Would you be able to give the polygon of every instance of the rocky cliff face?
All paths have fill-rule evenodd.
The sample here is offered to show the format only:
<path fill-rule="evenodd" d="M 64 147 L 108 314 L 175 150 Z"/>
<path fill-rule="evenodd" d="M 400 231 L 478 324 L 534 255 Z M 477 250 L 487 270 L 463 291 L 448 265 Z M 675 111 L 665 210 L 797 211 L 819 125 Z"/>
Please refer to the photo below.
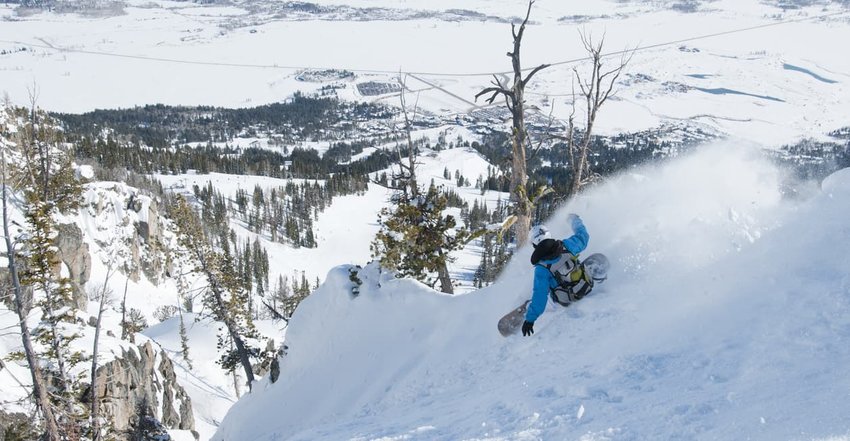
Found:
<path fill-rule="evenodd" d="M 71 283 L 74 293 L 74 306 L 79 309 L 85 310 L 87 303 L 87 295 L 85 289 L 85 285 L 89 280 L 91 273 L 91 257 L 89 246 L 84 240 L 82 231 L 76 224 L 68 223 L 58 225 L 56 243 L 58 264 L 63 264 L 68 270 Z"/>
<path fill-rule="evenodd" d="M 56 242 L 57 250 L 54 270 L 56 274 L 61 274 L 63 265 L 67 270 L 74 294 L 73 305 L 68 305 L 85 311 L 87 304 L 87 297 L 84 285 L 89 281 L 91 273 L 91 256 L 88 245 L 84 240 L 82 231 L 76 224 L 67 223 L 57 225 L 57 238 Z M 0 270 L 0 288 L 11 289 L 11 278 L 9 268 L 4 265 Z M 23 304 L 25 311 L 29 311 L 32 306 L 32 286 L 23 286 L 24 292 Z M 4 301 L 10 310 L 14 310 L 10 297 L 4 297 Z M 24 270 L 23 259 L 18 259 L 19 272 Z M 2 263 L 7 264 L 5 251 L 2 255 Z"/>
<path fill-rule="evenodd" d="M 84 194 L 85 200 L 75 223 L 65 223 L 57 225 L 57 255 L 56 270 L 57 274 L 66 269 L 74 291 L 74 307 L 85 311 L 87 304 L 86 284 L 90 281 L 92 266 L 93 252 L 87 241 L 91 240 L 102 250 L 118 243 L 122 253 L 117 262 L 113 262 L 117 269 L 128 274 L 132 281 L 138 281 L 142 274 L 155 285 L 171 273 L 164 234 L 166 230 L 155 200 L 140 194 L 138 190 L 121 183 L 94 183 L 88 185 Z M 0 286 L 8 279 L 7 271 L 0 270 Z"/>
<path fill-rule="evenodd" d="M 194 430 L 195 426 L 191 400 L 183 388 L 178 384 L 171 361 L 162 350 L 157 350 L 149 341 L 124 353 L 120 356 L 97 369 L 98 386 L 95 395 L 101 402 L 101 409 L 113 424 L 116 432 L 123 432 L 129 428 L 136 412 L 136 406 L 140 403 L 147 403 L 149 415 L 155 416 L 167 429 Z"/>
<path fill-rule="evenodd" d="M 130 280 L 137 281 L 143 277 L 156 286 L 170 275 L 169 250 L 176 246 L 176 239 L 168 221 L 160 215 L 156 201 L 138 190 L 119 182 L 94 182 L 86 185 L 83 195 L 84 199 L 72 228 L 60 232 L 59 245 L 67 244 L 68 252 L 59 254 L 71 277 L 84 289 L 93 260 L 97 259 L 126 274 Z M 97 369 L 98 385 L 94 393 L 101 402 L 101 408 L 112 423 L 116 434 L 129 428 L 136 419 L 140 402 L 147 407 L 147 415 L 156 419 L 167 429 L 194 430 L 194 419 L 191 400 L 176 378 L 173 364 L 165 352 L 149 341 L 139 346 L 112 351 L 117 357 Z M 86 242 L 91 246 L 81 246 L 79 242 Z M 91 283 L 102 282 L 92 278 Z"/>
<path fill-rule="evenodd" d="M 77 224 L 87 229 L 87 233 L 100 248 L 107 248 L 119 241 L 122 251 L 120 267 L 125 267 L 132 280 L 137 281 L 143 273 L 155 285 L 168 274 L 165 232 L 164 220 L 160 216 L 156 201 L 137 190 L 122 183 L 108 182 L 99 182 L 88 185 L 84 194 L 84 202 Z"/>

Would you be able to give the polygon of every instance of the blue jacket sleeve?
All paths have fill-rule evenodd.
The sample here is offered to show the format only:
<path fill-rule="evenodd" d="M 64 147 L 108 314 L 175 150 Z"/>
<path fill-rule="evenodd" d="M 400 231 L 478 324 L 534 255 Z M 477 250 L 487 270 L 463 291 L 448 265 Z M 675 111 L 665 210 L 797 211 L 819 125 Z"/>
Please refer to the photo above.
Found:
<path fill-rule="evenodd" d="M 547 304 L 549 291 L 551 284 L 552 274 L 544 267 L 536 265 L 534 275 L 532 297 L 531 301 L 527 309 L 525 320 L 533 323 L 545 310 Z"/>
<path fill-rule="evenodd" d="M 563 244 L 568 251 L 575 255 L 579 254 L 581 252 L 586 248 L 589 241 L 589 235 L 582 221 L 578 216 L 574 216 L 572 220 L 572 227 L 574 234 L 570 237 L 563 240 Z"/>

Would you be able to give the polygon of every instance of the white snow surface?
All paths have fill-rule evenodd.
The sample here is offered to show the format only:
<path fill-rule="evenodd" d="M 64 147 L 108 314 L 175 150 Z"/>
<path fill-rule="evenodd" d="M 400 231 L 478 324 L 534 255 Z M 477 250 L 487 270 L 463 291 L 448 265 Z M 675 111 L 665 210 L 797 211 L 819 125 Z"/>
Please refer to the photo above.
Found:
<path fill-rule="evenodd" d="M 807 197 L 787 198 L 780 193 L 785 174 L 743 145 L 711 146 L 661 165 L 618 176 L 582 196 L 554 216 L 548 225 L 556 236 L 570 235 L 565 215 L 574 211 L 582 216 L 592 237 L 586 253 L 603 252 L 612 260 L 610 278 L 587 298 L 567 308 L 551 305 L 535 325 L 535 336 L 502 338 L 495 329 L 498 318 L 530 296 L 532 269 L 527 248 L 520 250 L 496 285 L 464 295 L 447 297 L 410 280 L 396 279 L 369 266 L 361 271 L 361 294 L 352 298 L 347 265 L 331 270 L 325 283 L 298 308 L 287 331 L 288 354 L 281 358 L 281 378 L 273 385 L 264 380 L 232 407 L 213 440 L 620 440 L 671 439 L 846 440 L 850 431 L 846 404 L 850 388 L 850 259 L 848 219 L 850 212 L 850 171 L 838 171 Z"/>
<path fill-rule="evenodd" d="M 330 82 L 307 82 L 296 79 L 305 69 L 350 69 L 357 78 L 339 82 L 340 98 L 398 103 L 395 95 L 363 96 L 355 85 L 368 81 L 394 82 L 399 72 L 412 73 L 407 83 L 421 108 L 440 115 L 464 114 L 487 105 L 473 96 L 491 83 L 492 74 L 512 70 L 505 53 L 511 46 L 510 26 L 499 19 L 524 16 L 527 3 L 507 0 L 408 0 L 321 0 L 321 6 L 390 7 L 397 10 L 430 11 L 430 17 L 403 20 L 378 11 L 364 12 L 365 20 L 328 15 L 285 16 L 251 11 L 253 5 L 239 2 L 227 7 L 162 1 L 128 0 L 121 15 L 95 16 L 49 12 L 17 15 L 14 4 L 0 6 L 0 86 L 18 105 L 25 105 L 35 84 L 39 104 L 50 110 L 73 112 L 148 104 L 250 106 L 282 101 L 297 91 L 309 93 Z M 522 46 L 523 65 L 528 69 L 547 62 L 555 65 L 533 77 L 525 96 L 530 106 L 562 118 L 568 117 L 572 68 L 585 72 L 590 68 L 575 61 L 586 56 L 576 30 L 585 29 L 599 39 L 604 33 L 607 53 L 639 47 L 619 85 L 616 99 L 611 99 L 594 129 L 599 135 L 654 128 L 666 122 L 686 122 L 770 146 L 823 135 L 846 124 L 850 63 L 841 42 L 850 39 L 850 9 L 838 2 L 813 2 L 801 8 L 783 8 L 781 1 L 725 0 L 698 2 L 593 0 L 583 2 L 537 1 Z M 451 8 L 484 13 L 491 18 L 451 21 L 432 14 Z M 685 13 L 671 8 L 687 3 L 699 4 L 695 12 Z M 605 60 L 607 67 L 619 61 L 613 56 Z"/>

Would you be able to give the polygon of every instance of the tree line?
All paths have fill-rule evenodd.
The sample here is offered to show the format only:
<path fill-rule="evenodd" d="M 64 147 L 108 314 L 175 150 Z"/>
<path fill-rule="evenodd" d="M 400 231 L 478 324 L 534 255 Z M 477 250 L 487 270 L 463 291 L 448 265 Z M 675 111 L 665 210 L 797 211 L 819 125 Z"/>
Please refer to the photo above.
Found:
<path fill-rule="evenodd" d="M 282 144 L 293 144 L 303 141 L 331 140 L 344 138 L 358 128 L 357 121 L 389 118 L 392 114 L 387 108 L 376 104 L 346 102 L 334 98 L 311 96 L 297 93 L 287 101 L 247 108 L 226 108 L 206 106 L 170 106 L 161 104 L 141 106 L 124 109 L 101 109 L 81 114 L 52 113 L 54 117 L 61 121 L 68 132 L 77 134 L 100 135 L 102 130 L 106 128 L 130 142 L 153 147 L 169 147 L 176 144 L 218 142 L 227 142 L 237 136 L 245 138 L 260 137 L 269 137 Z"/>

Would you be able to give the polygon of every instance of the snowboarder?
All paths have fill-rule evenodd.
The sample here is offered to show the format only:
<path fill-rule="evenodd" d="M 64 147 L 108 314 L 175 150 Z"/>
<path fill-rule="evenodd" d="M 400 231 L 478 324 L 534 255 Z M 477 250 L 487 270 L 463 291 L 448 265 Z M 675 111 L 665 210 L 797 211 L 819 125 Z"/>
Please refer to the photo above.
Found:
<path fill-rule="evenodd" d="M 562 240 L 551 239 L 549 229 L 542 225 L 535 226 L 530 232 L 531 242 L 534 247 L 530 262 L 535 266 L 532 295 L 521 330 L 525 337 L 534 334 L 533 324 L 545 310 L 547 303 L 547 296 L 551 295 L 553 301 L 565 306 L 580 299 L 589 293 L 593 286 L 592 271 L 586 271 L 584 266 L 578 259 L 578 254 L 586 248 L 589 240 L 589 235 L 579 215 L 572 214 L 568 216 L 574 235 Z"/>

